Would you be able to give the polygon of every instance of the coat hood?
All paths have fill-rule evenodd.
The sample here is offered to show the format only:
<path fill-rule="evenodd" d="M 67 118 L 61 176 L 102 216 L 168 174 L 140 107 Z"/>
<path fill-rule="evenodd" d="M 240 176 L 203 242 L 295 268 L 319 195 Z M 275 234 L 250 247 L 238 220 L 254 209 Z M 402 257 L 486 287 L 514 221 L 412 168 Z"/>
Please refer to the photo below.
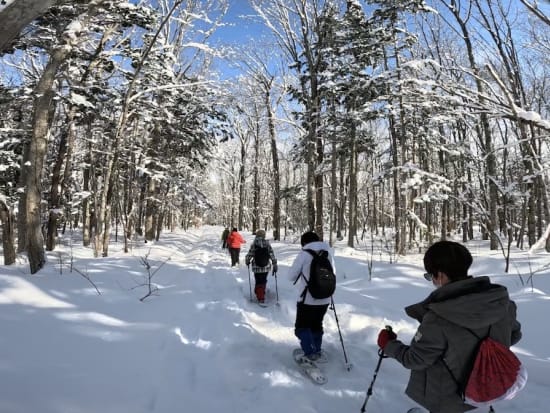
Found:
<path fill-rule="evenodd" d="M 326 242 L 322 241 L 315 241 L 307 244 L 303 246 L 302 250 L 308 249 L 315 250 L 313 251 L 318 251 L 325 250 L 330 252 L 332 250 L 331 248 Z"/>
<path fill-rule="evenodd" d="M 271 244 L 265 239 L 266 238 L 256 236 L 253 242 L 253 244 L 257 247 L 266 247 Z"/>
<path fill-rule="evenodd" d="M 449 283 L 435 290 L 423 301 L 405 308 L 407 315 L 420 321 L 429 310 L 451 322 L 467 328 L 474 329 L 488 326 L 502 319 L 507 316 L 510 301 L 507 289 L 503 286 L 491 283 L 489 277 L 470 277 L 466 279 Z"/>

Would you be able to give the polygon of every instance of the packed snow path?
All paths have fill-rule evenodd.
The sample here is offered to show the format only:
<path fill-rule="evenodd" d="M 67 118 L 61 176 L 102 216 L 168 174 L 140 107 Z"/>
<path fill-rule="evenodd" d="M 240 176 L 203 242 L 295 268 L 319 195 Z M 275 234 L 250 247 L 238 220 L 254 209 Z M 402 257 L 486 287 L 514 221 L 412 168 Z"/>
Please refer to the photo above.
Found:
<path fill-rule="evenodd" d="M 339 279 L 335 302 L 346 351 L 355 369 L 346 372 L 342 349 L 333 312 L 329 310 L 325 319 L 325 347 L 331 361 L 322 367 L 328 378 L 328 384 L 317 386 L 303 376 L 292 359 L 292 349 L 298 345 L 293 333 L 296 289 L 284 276 L 299 249 L 298 244 L 289 241 L 272 243 L 279 261 L 278 291 L 279 304 L 264 309 L 249 301 L 250 289 L 244 257 L 254 237 L 244 232 L 247 243 L 242 249 L 240 269 L 230 269 L 228 255 L 219 242 L 222 228 L 205 226 L 185 233 L 164 234 L 160 242 L 134 246 L 130 254 L 121 253 L 121 244 L 114 244 L 112 257 L 93 259 L 91 250 L 82 248 L 79 240 L 66 238 L 58 250 L 49 254 L 48 266 L 37 275 L 28 276 L 26 263 L 0 269 L 0 294 L 2 333 L 0 340 L 2 397 L 0 403 L 0 412 L 83 413 L 261 412 L 323 413 L 359 411 L 378 358 L 375 343 L 378 329 L 389 322 L 405 341 L 416 331 L 416 324 L 404 316 L 403 307 L 426 296 L 432 288 L 422 280 L 417 256 L 391 265 L 381 255 L 375 265 L 375 275 L 369 283 L 365 252 L 339 247 L 336 260 Z M 509 287 L 516 295 L 526 337 L 517 349 L 529 369 L 530 379 L 527 389 L 516 399 L 496 412 L 544 412 L 550 375 L 547 334 L 542 334 L 534 347 L 529 340 L 538 323 L 529 320 L 529 314 L 542 314 L 542 305 L 548 311 L 548 281 L 533 292 L 520 289 L 513 280 Z M 403 412 L 415 405 L 403 393 L 409 373 L 392 360 L 384 360 L 367 408 L 368 412 Z M 140 301 L 146 292 L 144 258 L 152 265 L 153 281 L 159 289 L 156 295 Z M 74 267 L 91 278 L 101 292 L 97 294 L 94 287 L 75 271 L 68 272 L 71 254 Z M 275 279 L 269 275 L 270 298 L 275 296 Z M 490 267 L 493 257 L 482 257 L 482 264 Z"/>

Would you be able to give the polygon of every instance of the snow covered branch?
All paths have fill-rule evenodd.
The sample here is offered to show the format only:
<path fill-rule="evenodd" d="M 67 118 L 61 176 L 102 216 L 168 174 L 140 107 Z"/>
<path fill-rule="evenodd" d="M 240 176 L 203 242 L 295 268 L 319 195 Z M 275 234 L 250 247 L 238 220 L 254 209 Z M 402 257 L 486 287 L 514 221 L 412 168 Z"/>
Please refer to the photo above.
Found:
<path fill-rule="evenodd" d="M 183 84 L 179 84 L 165 85 L 157 86 L 143 90 L 134 94 L 128 99 L 128 103 L 132 102 L 141 96 L 155 91 L 164 90 L 179 89 L 183 89 L 195 86 L 211 84 L 214 83 L 211 81 L 205 81 L 201 82 L 196 82 Z"/>
<path fill-rule="evenodd" d="M 528 123 L 550 132 L 550 121 L 542 119 L 542 117 L 537 112 L 531 111 L 526 111 L 518 107 L 515 103 L 513 98 L 504 83 L 491 64 L 487 64 L 486 66 L 491 76 L 499 86 L 508 103 L 507 108 L 512 112 L 504 117 L 515 120 Z"/>

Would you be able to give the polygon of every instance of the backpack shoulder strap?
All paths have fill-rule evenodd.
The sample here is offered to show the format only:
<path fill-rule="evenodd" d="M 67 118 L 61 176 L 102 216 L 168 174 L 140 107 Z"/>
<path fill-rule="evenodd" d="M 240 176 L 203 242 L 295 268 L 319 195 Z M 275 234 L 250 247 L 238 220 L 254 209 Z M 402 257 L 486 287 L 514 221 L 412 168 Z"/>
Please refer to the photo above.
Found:
<path fill-rule="evenodd" d="M 302 271 L 299 275 L 296 279 L 293 284 L 294 285 L 296 284 L 301 277 L 303 277 L 307 285 L 308 281 L 305 277 Z M 315 251 L 311 249 L 303 249 L 302 251 L 308 252 L 312 257 L 318 254 Z"/>
<path fill-rule="evenodd" d="M 472 329 L 465 327 L 464 328 L 471 334 L 477 338 L 479 342 L 483 341 L 485 339 L 490 337 L 492 325 L 489 325 L 487 332 L 485 335 L 481 335 L 481 336 L 475 333 Z"/>
<path fill-rule="evenodd" d="M 302 299 L 302 303 L 306 301 L 305 300 L 309 283 L 302 271 L 300 274 L 296 279 L 293 284 L 293 285 L 297 285 L 296 284 L 300 278 L 303 278 L 306 284 L 306 285 L 300 296 Z M 312 257 L 316 256 L 318 253 L 315 251 L 311 249 L 303 249 L 302 251 L 308 252 Z"/>
<path fill-rule="evenodd" d="M 452 371 L 446 361 L 443 354 L 441 358 L 442 363 L 459 389 L 461 398 L 465 401 L 465 391 L 466 383 L 460 383 L 457 378 Z M 469 328 L 465 327 L 462 327 L 471 334 L 478 339 L 478 345 L 486 338 L 490 337 L 491 327 L 493 326 L 489 325 L 488 331 L 486 335 L 481 337 Z M 475 353 L 474 356 L 475 359 Z"/>

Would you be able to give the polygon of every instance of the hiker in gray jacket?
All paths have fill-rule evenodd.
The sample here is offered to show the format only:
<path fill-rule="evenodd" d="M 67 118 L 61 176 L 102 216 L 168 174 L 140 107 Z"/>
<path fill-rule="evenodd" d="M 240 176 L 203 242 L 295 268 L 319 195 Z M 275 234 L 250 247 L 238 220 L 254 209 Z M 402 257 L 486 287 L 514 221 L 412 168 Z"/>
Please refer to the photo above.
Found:
<path fill-rule="evenodd" d="M 378 345 L 388 357 L 394 358 L 411 371 L 406 393 L 412 399 L 432 413 L 460 413 L 476 408 L 464 402 L 461 393 L 470 372 L 480 338 L 488 336 L 508 347 L 518 342 L 521 337 L 521 325 L 516 319 L 516 305 L 509 297 L 507 290 L 504 286 L 491 283 L 488 277 L 471 277 L 466 274 L 473 260 L 470 253 L 463 245 L 449 241 L 441 241 L 432 245 L 424 255 L 425 278 L 433 283 L 436 289 L 423 301 L 405 308 L 407 314 L 421 323 L 409 346 L 401 342 L 393 331 L 385 329 L 380 332 L 378 339 Z"/>

